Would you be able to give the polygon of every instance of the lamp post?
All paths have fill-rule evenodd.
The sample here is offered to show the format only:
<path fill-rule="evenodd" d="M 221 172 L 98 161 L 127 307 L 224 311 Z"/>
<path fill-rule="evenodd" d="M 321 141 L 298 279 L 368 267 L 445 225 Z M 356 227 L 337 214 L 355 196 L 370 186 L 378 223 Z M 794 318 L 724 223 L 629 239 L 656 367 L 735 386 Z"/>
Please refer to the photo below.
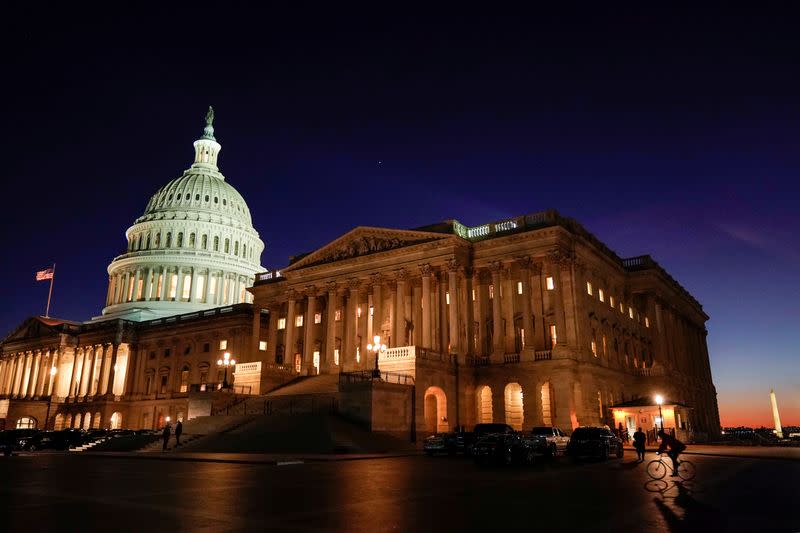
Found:
<path fill-rule="evenodd" d="M 655 400 L 659 407 L 659 415 L 661 426 L 661 430 L 663 433 L 664 429 L 664 424 L 662 410 L 661 406 L 663 402 L 663 397 L 660 395 L 656 395 Z"/>
<path fill-rule="evenodd" d="M 228 367 L 232 366 L 236 364 L 235 360 L 231 358 L 231 354 L 229 352 L 225 352 L 222 359 L 219 359 L 217 362 L 218 367 L 224 367 L 225 372 L 223 382 L 222 388 L 226 389 L 230 387 L 229 386 L 227 381 L 227 377 Z"/>
<path fill-rule="evenodd" d="M 48 388 L 47 392 L 49 393 L 48 398 L 48 402 L 45 420 L 45 425 L 44 429 L 47 431 L 49 423 L 49 413 L 51 409 L 52 401 L 52 393 L 49 389 L 52 383 L 48 384 Z M 57 372 L 56 366 L 51 367 L 49 372 L 51 377 L 50 378 L 51 383 Z"/>
<path fill-rule="evenodd" d="M 387 348 L 386 345 L 381 343 L 381 339 L 380 335 L 374 335 L 373 340 L 374 344 L 367 344 L 367 350 L 375 353 L 375 366 L 373 370 L 373 378 L 380 379 L 380 372 L 378 364 L 379 354 L 380 352 L 384 352 Z"/>

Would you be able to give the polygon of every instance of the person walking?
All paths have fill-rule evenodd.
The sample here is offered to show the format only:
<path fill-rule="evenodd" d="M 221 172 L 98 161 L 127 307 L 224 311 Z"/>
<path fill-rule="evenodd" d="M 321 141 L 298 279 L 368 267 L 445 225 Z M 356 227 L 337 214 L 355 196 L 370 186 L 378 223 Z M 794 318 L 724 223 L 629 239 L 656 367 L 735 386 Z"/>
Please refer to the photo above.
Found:
<path fill-rule="evenodd" d="M 162 432 L 162 436 L 163 444 L 162 451 L 166 451 L 168 446 L 168 442 L 170 437 L 171 432 L 170 429 L 170 425 L 166 424 L 163 429 Z"/>
<path fill-rule="evenodd" d="M 639 462 L 643 462 L 645 454 L 645 448 L 646 434 L 642 430 L 640 426 L 633 436 L 634 443 L 634 447 L 637 453 L 637 458 Z"/>
<path fill-rule="evenodd" d="M 176 425 L 174 432 L 176 440 L 176 447 L 181 445 L 180 444 L 180 437 L 182 433 L 182 423 L 179 419 Z"/>

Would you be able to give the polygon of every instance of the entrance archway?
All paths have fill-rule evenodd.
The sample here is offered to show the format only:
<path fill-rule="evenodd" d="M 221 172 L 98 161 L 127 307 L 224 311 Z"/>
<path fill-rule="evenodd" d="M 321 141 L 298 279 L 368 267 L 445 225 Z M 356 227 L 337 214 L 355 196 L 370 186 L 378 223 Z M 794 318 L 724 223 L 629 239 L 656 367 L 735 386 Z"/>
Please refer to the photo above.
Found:
<path fill-rule="evenodd" d="M 86 412 L 88 413 L 84 413 L 83 418 L 83 424 L 82 426 L 84 430 L 88 430 L 91 429 L 91 423 L 92 417 L 91 413 Z"/>
<path fill-rule="evenodd" d="M 443 390 L 438 387 L 432 386 L 426 390 L 424 398 L 424 414 L 426 431 L 430 433 L 436 433 L 447 432 L 449 429 L 449 422 L 447 418 L 447 407 L 446 396 Z"/>
<path fill-rule="evenodd" d="M 73 417 L 71 414 L 67 414 L 65 418 L 64 427 L 65 428 L 71 428 L 72 426 L 73 421 Z"/>
<path fill-rule="evenodd" d="M 523 406 L 523 394 L 522 389 L 519 383 L 514 382 L 506 385 L 504 393 L 505 401 L 505 415 L 506 423 L 511 426 L 517 431 L 521 431 L 524 419 Z"/>
<path fill-rule="evenodd" d="M 93 417 L 92 422 L 92 429 L 100 429 L 101 425 L 101 414 L 100 412 L 96 412 Z"/>
<path fill-rule="evenodd" d="M 552 418 L 553 420 L 552 396 L 552 392 L 550 382 L 548 381 L 541 386 L 541 398 L 542 420 L 544 425 L 549 426 L 553 425 Z"/>
<path fill-rule="evenodd" d="M 60 413 L 56 415 L 54 423 L 54 430 L 56 431 L 63 430 L 64 428 L 64 415 Z"/>
<path fill-rule="evenodd" d="M 73 420 L 72 428 L 79 429 L 81 428 L 81 413 L 76 413 Z"/>
<path fill-rule="evenodd" d="M 493 423 L 493 413 L 492 392 L 490 386 L 484 386 L 479 389 L 477 396 L 477 423 Z"/>
<path fill-rule="evenodd" d="M 114 412 L 111 417 L 110 420 L 110 429 L 119 429 L 121 428 L 122 416 L 120 412 Z"/>

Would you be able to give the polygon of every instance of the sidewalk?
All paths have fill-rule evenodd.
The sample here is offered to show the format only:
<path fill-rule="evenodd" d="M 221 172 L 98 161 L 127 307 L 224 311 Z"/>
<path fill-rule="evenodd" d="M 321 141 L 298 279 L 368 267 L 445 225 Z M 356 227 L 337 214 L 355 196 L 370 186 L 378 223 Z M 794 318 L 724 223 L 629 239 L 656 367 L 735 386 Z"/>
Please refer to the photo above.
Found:
<path fill-rule="evenodd" d="M 708 445 L 697 444 L 689 444 L 687 450 L 682 454 L 689 455 L 702 455 L 726 457 L 733 457 L 755 459 L 770 459 L 793 460 L 800 460 L 800 447 L 775 447 Z M 647 447 L 645 451 L 652 452 L 657 451 L 658 447 Z M 626 445 L 626 450 L 634 451 L 633 447 Z"/>
<path fill-rule="evenodd" d="M 312 462 L 331 462 L 389 458 L 422 455 L 421 452 L 407 452 L 372 454 L 269 454 L 247 453 L 202 453 L 180 452 L 151 453 L 133 452 L 83 452 L 80 456 L 87 456 L 111 458 L 180 461 L 211 462 L 222 463 L 275 465 L 279 466 Z"/>

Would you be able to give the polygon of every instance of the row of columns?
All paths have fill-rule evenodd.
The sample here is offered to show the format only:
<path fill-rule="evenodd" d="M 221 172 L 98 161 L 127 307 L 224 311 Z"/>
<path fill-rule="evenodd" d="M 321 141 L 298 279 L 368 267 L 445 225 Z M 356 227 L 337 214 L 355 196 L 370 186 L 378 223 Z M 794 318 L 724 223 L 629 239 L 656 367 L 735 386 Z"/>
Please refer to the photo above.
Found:
<path fill-rule="evenodd" d="M 66 396 L 76 397 L 81 396 L 112 394 L 117 362 L 118 344 L 107 344 L 79 349 L 63 347 L 21 353 L 0 362 L 0 385 L 2 394 L 19 399 L 30 399 L 48 396 L 59 391 L 59 384 L 67 377 L 58 372 L 64 357 L 73 356 Z M 95 387 L 95 379 L 99 380 Z"/>
<path fill-rule="evenodd" d="M 132 271 L 119 272 L 110 276 L 106 302 L 106 306 L 135 301 L 181 301 L 225 305 L 250 301 L 251 295 L 242 289 L 252 285 L 253 278 L 241 274 L 188 267 L 155 266 L 138 268 Z M 188 299 L 183 297 L 183 288 L 188 278 L 190 286 Z M 175 275 L 175 290 L 173 295 L 171 289 L 173 277 Z M 139 295 L 139 284 L 142 280 L 142 289 Z"/>
<path fill-rule="evenodd" d="M 168 232 L 163 242 L 160 241 L 160 233 L 153 234 L 152 241 L 148 240 L 151 235 L 147 233 L 141 233 L 131 238 L 128 247 L 128 252 L 152 250 L 178 250 L 183 249 L 190 250 L 222 252 L 246 259 L 252 259 L 255 252 L 252 243 L 248 248 L 248 243 L 244 241 L 232 240 L 230 237 L 211 236 L 207 234 L 196 234 L 192 232 L 188 233 L 188 237 L 184 239 L 181 232 L 174 233 L 184 240 L 178 244 L 178 238 L 173 242 L 166 242 L 172 239 L 172 232 Z M 214 237 L 218 238 L 215 247 L 214 243 Z M 225 240 L 229 249 L 225 251 Z M 195 236 L 195 243 L 190 241 Z M 241 244 L 241 254 L 238 252 Z M 202 242 L 205 236 L 206 241 Z"/>
<path fill-rule="evenodd" d="M 308 286 L 302 292 L 290 289 L 285 303 L 275 302 L 266 304 L 271 316 L 268 336 L 268 355 L 274 358 L 279 340 L 278 319 L 285 318 L 283 341 L 285 357 L 292 358 L 298 341 L 302 341 L 304 366 L 312 365 L 313 353 L 322 340 L 321 361 L 332 365 L 338 337 L 341 347 L 340 358 L 354 363 L 360 335 L 362 351 L 374 334 L 380 334 L 387 346 L 396 347 L 412 343 L 423 348 L 464 355 L 492 355 L 501 359 L 505 353 L 518 353 L 515 317 L 520 315 L 526 348 L 538 350 L 549 348 L 549 321 L 564 332 L 564 305 L 559 291 L 543 291 L 543 266 L 526 258 L 504 263 L 498 261 L 477 272 L 453 259 L 438 269 L 427 263 L 419 266 L 419 275 L 412 280 L 405 268 L 394 272 L 390 280 L 377 273 L 369 279 L 350 279 L 345 283 L 329 283 L 326 290 Z M 260 306 L 256 307 L 253 326 L 253 350 L 255 355 L 260 339 Z M 488 346 L 484 325 L 491 319 L 493 324 L 492 345 Z M 321 331 L 314 335 L 314 318 L 317 313 L 323 314 Z M 533 295 L 539 303 L 536 310 L 542 322 L 534 325 Z M 304 315 L 302 337 L 298 333 L 295 318 Z M 340 312 L 341 331 L 337 331 L 336 311 Z M 326 299 L 326 310 L 319 303 L 321 297 Z M 489 285 L 493 286 L 493 298 L 489 294 Z M 518 297 L 518 281 L 523 289 Z M 388 325 L 385 329 L 384 316 L 388 316 Z M 360 306 L 363 316 L 357 317 Z"/>

